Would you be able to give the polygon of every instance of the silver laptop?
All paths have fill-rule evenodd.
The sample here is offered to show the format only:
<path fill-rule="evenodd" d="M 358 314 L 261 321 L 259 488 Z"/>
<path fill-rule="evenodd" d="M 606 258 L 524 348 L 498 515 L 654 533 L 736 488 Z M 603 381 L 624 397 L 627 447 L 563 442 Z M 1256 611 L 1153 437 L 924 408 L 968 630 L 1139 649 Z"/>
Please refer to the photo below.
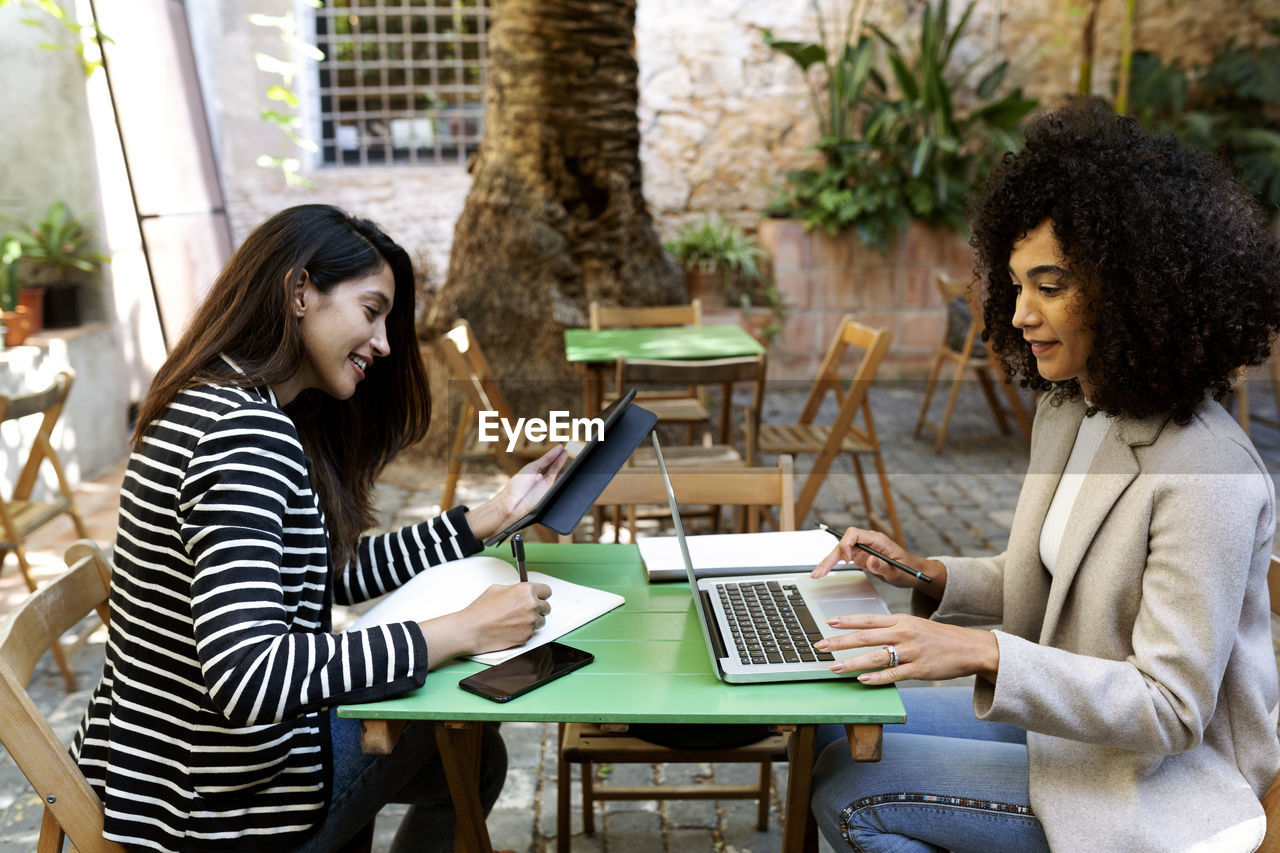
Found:
<path fill-rule="evenodd" d="M 840 650 L 833 654 L 819 653 L 811 647 L 818 639 L 847 632 L 826 625 L 827 618 L 858 613 L 889 613 L 885 603 L 863 572 L 834 572 L 821 579 L 810 578 L 807 572 L 762 574 L 750 567 L 742 567 L 743 574 L 698 579 L 691 560 L 673 488 L 655 431 L 651 437 L 664 482 L 680 549 L 691 589 L 694 605 L 710 657 L 721 681 L 736 683 L 794 681 L 851 677 L 857 673 L 835 674 L 828 668 L 834 660 L 856 656 L 863 650 Z"/>

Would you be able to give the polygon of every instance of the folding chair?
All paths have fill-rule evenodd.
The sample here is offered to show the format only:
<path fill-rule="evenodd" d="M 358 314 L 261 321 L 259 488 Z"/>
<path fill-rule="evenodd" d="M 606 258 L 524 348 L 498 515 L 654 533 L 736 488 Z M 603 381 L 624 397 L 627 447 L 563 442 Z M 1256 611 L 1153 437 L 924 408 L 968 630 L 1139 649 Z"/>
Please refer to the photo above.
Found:
<path fill-rule="evenodd" d="M 759 427 L 757 449 L 758 454 L 816 454 L 816 459 L 800 490 L 795 509 L 796 523 L 802 524 L 812 506 L 834 460 L 840 452 L 849 452 L 870 525 L 891 535 L 901 544 L 902 533 L 874 424 L 868 393 L 891 339 L 891 332 L 862 325 L 851 315 L 845 315 L 827 351 L 797 422 L 785 425 L 763 424 Z M 888 524 L 874 511 L 859 456 L 872 455 L 888 519 Z M 828 390 L 833 392 L 838 409 L 834 421 L 828 425 L 814 423 Z M 840 378 L 839 369 L 850 350 L 861 353 L 855 373 L 846 386 Z M 858 427 L 854 422 L 861 412 L 864 426 Z"/>
<path fill-rule="evenodd" d="M 89 539 L 88 529 L 76 509 L 71 487 L 50 438 L 62 412 L 74 380 L 74 371 L 66 370 L 58 373 L 49 387 L 39 392 L 14 397 L 0 396 L 0 424 L 39 415 L 43 416 L 25 463 L 20 471 L 10 499 L 6 500 L 0 494 L 0 567 L 10 550 L 14 553 L 26 586 L 33 593 L 37 588 L 26 553 L 26 540 L 31 534 L 63 514 L 71 518 L 78 536 Z M 56 477 L 57 494 L 46 501 L 33 499 L 41 467 L 47 460 Z M 53 647 L 55 658 L 69 691 L 76 690 L 76 678 L 66 659 L 60 644 L 55 643 Z"/>
<path fill-rule="evenodd" d="M 663 450 L 668 466 L 678 469 L 694 466 L 740 466 L 753 463 L 755 456 L 755 437 L 758 430 L 767 368 L 765 354 L 716 359 L 686 360 L 619 359 L 617 366 L 618 388 L 641 387 L 652 384 L 667 386 L 689 384 L 703 388 L 719 386 L 721 399 L 718 443 L 675 446 Z M 740 453 L 731 440 L 735 432 L 733 394 L 735 385 L 750 383 L 751 397 L 742 419 L 746 453 Z M 629 460 L 630 467 L 655 467 L 657 461 L 651 448 L 642 445 Z M 708 509 L 688 512 L 687 517 L 705 516 L 712 519 L 713 529 L 718 529 L 719 507 L 711 504 Z M 633 542 L 636 534 L 635 523 L 641 511 L 633 506 L 628 508 L 628 519 Z M 664 497 L 656 513 L 667 514 Z M 637 403 L 648 409 L 648 402 L 637 399 Z"/>
<path fill-rule="evenodd" d="M 554 445 L 546 442 L 532 443 L 521 433 L 514 448 L 508 452 L 506 435 L 496 442 L 480 442 L 478 416 L 481 411 L 496 412 L 499 417 L 513 423 L 516 419 L 467 320 L 460 320 L 436 341 L 436 351 L 447 364 L 456 383 L 462 387 L 465 397 L 461 416 L 451 444 L 447 474 L 441 502 L 442 510 L 453 506 L 462 463 L 466 461 L 491 461 L 509 475 L 515 474 L 527 462 L 539 457 Z"/>
<path fill-rule="evenodd" d="M 624 724 L 561 723 L 559 727 L 560 740 L 558 770 L 557 851 L 568 851 L 570 834 L 571 765 L 579 764 L 583 806 L 583 828 L 588 837 L 594 833 L 594 803 L 605 800 L 752 799 L 757 801 L 757 829 L 767 830 L 772 762 L 786 760 L 790 726 L 778 726 L 764 739 L 744 746 L 715 749 L 682 749 L 662 746 L 631 735 Z M 790 456 L 780 456 L 777 468 L 708 468 L 671 471 L 672 488 L 683 502 L 777 508 L 782 530 L 795 530 L 793 465 Z M 624 786 L 598 784 L 594 778 L 593 764 L 702 763 L 752 763 L 760 766 L 756 785 L 709 784 Z M 616 475 L 597 500 L 602 505 L 667 504 L 665 485 L 657 469 L 624 469 Z"/>
<path fill-rule="evenodd" d="M 57 647 L 60 636 L 96 610 L 104 622 L 108 621 L 109 563 L 93 542 L 81 539 L 66 550 L 68 570 L 43 588 L 34 592 L 15 610 L 0 633 L 0 740 L 44 805 L 37 853 L 53 853 L 62 849 L 64 838 L 69 837 L 74 848 L 82 853 L 124 853 L 125 847 L 103 838 L 104 806 L 25 689 L 44 650 Z"/>
<path fill-rule="evenodd" d="M 1251 421 L 1257 420 L 1275 427 L 1280 427 L 1280 358 L 1274 350 L 1265 364 L 1270 376 L 1277 409 L 1277 420 L 1273 420 L 1253 414 L 1250 409 L 1248 391 L 1248 369 L 1243 367 L 1237 369 L 1232 376 L 1232 390 L 1234 395 L 1238 421 L 1247 435 L 1251 435 Z"/>
<path fill-rule="evenodd" d="M 629 307 L 605 306 L 596 301 L 589 303 L 589 326 L 592 331 L 613 328 L 628 328 L 702 325 L 701 300 L 695 299 L 688 305 Z M 710 419 L 705 394 L 699 385 L 692 384 L 681 387 L 669 386 L 663 390 L 648 390 L 638 394 L 636 402 L 657 415 L 659 423 L 688 425 L 688 443 L 693 444 L 698 437 L 699 428 L 703 428 L 703 440 L 707 442 L 706 429 Z M 610 402 L 623 386 L 617 385 L 613 394 L 606 394 L 605 403 Z"/>
<path fill-rule="evenodd" d="M 1016 388 L 1008 381 L 999 363 L 984 351 L 976 352 L 984 326 L 981 311 L 967 280 L 950 278 L 938 272 L 935 282 L 945 306 L 950 306 L 955 299 L 963 297 L 970 308 L 971 319 L 958 349 L 946 330 L 935 356 L 914 434 L 917 439 L 926 427 L 935 434 L 934 452 L 941 453 L 966 370 L 973 370 L 1001 433 L 1009 434 L 1010 428 L 1002 407 L 995 393 L 994 384 L 999 383 L 1004 390 L 1012 413 L 1028 443 L 1031 433 L 1031 417 Z M 944 364 L 949 361 L 955 364 L 942 421 L 936 425 L 926 421 L 930 403 Z"/>

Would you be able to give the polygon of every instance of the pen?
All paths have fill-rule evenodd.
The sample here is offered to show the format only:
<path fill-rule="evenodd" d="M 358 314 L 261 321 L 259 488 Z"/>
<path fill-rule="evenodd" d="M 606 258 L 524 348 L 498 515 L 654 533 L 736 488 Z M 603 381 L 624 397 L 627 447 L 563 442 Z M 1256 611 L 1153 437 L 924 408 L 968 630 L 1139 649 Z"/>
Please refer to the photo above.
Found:
<path fill-rule="evenodd" d="M 512 537 L 512 549 L 516 562 L 520 582 L 527 582 L 528 579 L 525 560 L 524 543 L 522 535 L 518 533 Z"/>
<path fill-rule="evenodd" d="M 933 579 L 929 576 L 909 567 L 903 563 L 884 554 L 862 543 L 856 543 L 854 547 L 880 559 L 889 564 L 927 583 L 932 583 Z M 823 523 L 817 522 L 817 526 L 838 539 L 842 538 L 834 529 Z"/>

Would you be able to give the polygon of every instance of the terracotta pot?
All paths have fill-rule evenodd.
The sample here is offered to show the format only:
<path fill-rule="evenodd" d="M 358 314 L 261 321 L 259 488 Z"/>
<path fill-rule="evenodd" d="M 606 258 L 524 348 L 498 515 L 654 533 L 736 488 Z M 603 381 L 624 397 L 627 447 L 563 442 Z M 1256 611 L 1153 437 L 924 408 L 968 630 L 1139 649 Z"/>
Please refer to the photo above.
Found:
<path fill-rule="evenodd" d="M 689 300 L 702 299 L 703 310 L 710 310 L 724 308 L 726 304 L 724 290 L 725 281 L 724 276 L 718 269 L 701 264 L 697 264 L 685 268 L 685 278 L 689 294 Z"/>
<path fill-rule="evenodd" d="M 40 287 L 20 287 L 18 289 L 18 306 L 25 309 L 30 327 L 30 333 L 39 332 L 43 327 L 43 314 L 44 290 Z"/>
<path fill-rule="evenodd" d="M 3 342 L 6 348 L 20 346 L 34 331 L 30 313 L 25 306 L 20 305 L 10 312 L 4 312 L 2 316 L 3 324 L 5 328 Z"/>

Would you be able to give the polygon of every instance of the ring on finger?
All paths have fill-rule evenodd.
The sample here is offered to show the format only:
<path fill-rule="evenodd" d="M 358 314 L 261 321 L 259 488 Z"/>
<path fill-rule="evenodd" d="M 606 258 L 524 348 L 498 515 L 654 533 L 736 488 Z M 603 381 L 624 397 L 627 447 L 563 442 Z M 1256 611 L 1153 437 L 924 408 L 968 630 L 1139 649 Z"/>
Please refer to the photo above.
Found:
<path fill-rule="evenodd" d="M 899 664 L 899 657 L 896 648 L 892 645 L 885 645 L 881 647 L 889 654 L 889 662 L 886 668 L 896 668 Z"/>

